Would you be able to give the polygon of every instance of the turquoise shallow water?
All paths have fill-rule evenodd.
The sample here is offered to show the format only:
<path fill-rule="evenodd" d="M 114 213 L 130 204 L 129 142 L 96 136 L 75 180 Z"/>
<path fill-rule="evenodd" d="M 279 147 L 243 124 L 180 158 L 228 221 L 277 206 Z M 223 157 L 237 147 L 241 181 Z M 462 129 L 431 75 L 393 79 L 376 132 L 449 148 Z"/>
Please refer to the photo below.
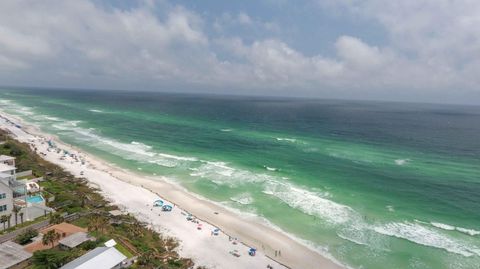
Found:
<path fill-rule="evenodd" d="M 0 94 L 0 109 L 41 127 L 43 131 L 57 135 L 63 140 L 118 165 L 143 173 L 167 176 L 189 190 L 247 215 L 260 216 L 275 226 L 312 246 L 326 251 L 338 260 L 355 268 L 480 268 L 480 108 L 476 107 L 393 103 L 207 96 L 148 93 L 42 90 L 4 90 Z"/>

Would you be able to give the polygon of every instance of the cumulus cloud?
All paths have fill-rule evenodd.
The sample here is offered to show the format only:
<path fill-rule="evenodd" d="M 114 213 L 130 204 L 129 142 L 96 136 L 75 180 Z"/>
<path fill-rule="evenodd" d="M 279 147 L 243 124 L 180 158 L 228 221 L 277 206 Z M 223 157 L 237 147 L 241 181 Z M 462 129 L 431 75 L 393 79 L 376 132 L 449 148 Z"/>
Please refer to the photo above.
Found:
<path fill-rule="evenodd" d="M 328 10 L 342 11 L 343 14 L 375 21 L 384 28 L 388 38 L 388 46 L 390 50 L 404 57 L 393 64 L 402 66 L 407 59 L 410 63 L 409 67 L 424 75 L 423 80 L 411 80 L 412 84 L 417 82 L 422 84 L 427 91 L 433 87 L 456 89 L 462 94 L 461 89 L 466 89 L 476 90 L 480 78 L 472 73 L 480 71 L 480 30 L 480 2 L 469 0 L 450 1 L 446 0 L 418 0 L 396 1 L 367 0 L 363 1 L 355 0 L 333 1 L 317 1 L 321 7 Z M 433 83 L 429 88 L 428 83 Z"/>
<path fill-rule="evenodd" d="M 354 37 L 348 36 L 341 36 L 335 44 L 339 56 L 346 64 L 350 64 L 357 68 L 373 68 L 378 67 L 384 63 L 385 63 L 386 57 L 380 51 L 378 47 L 372 47 L 366 44 L 359 39 Z"/>
<path fill-rule="evenodd" d="M 53 85 L 76 87 L 138 88 L 159 89 L 174 86 L 190 90 L 213 90 L 228 93 L 242 93 L 309 95 L 332 97 L 355 97 L 386 98 L 393 96 L 409 99 L 422 98 L 433 101 L 439 93 L 450 97 L 467 93 L 478 97 L 480 56 L 480 2 L 464 0 L 454 4 L 450 1 L 414 0 L 391 2 L 371 0 L 322 1 L 319 7 L 330 10 L 348 10 L 348 16 L 372 19 L 386 30 L 387 40 L 379 46 L 352 34 L 339 33 L 332 45 L 332 54 L 307 54 L 291 46 L 278 35 L 268 35 L 273 32 L 279 33 L 280 26 L 275 23 L 255 18 L 244 12 L 222 14 L 212 21 L 197 13 L 184 7 L 163 2 L 160 14 L 154 1 L 148 1 L 129 8 L 103 7 L 88 1 L 0 1 L 0 79 L 2 84 Z M 235 25 L 247 30 L 239 34 L 232 30 Z"/>

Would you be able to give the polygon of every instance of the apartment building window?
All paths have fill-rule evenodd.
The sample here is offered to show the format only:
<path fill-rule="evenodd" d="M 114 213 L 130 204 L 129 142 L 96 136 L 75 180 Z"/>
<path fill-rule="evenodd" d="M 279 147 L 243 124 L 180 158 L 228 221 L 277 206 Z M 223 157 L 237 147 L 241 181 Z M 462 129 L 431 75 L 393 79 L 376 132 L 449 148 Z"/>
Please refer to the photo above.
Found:
<path fill-rule="evenodd" d="M 2 193 L 1 195 L 0 193 L 0 199 L 5 199 L 6 197 L 6 193 Z"/>
<path fill-rule="evenodd" d="M 7 205 L 0 205 L 0 212 L 7 211 Z"/>

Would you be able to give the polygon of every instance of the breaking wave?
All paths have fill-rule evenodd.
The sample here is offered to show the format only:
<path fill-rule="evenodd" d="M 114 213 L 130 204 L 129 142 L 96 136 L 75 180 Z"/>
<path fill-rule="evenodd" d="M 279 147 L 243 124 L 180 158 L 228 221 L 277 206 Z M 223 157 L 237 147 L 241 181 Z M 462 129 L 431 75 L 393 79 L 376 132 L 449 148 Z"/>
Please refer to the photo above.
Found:
<path fill-rule="evenodd" d="M 231 200 L 237 203 L 244 205 L 248 205 L 253 203 L 254 201 L 253 197 L 248 193 L 243 193 L 236 196 L 230 198 L 230 200 Z"/>
<path fill-rule="evenodd" d="M 353 209 L 349 207 L 332 201 L 322 197 L 322 194 L 297 187 L 289 183 L 284 183 L 276 181 L 268 181 L 263 192 L 263 193 L 274 196 L 281 200 L 293 208 L 300 210 L 306 214 L 318 217 L 325 220 L 330 223 L 337 224 L 341 224 L 347 222 L 357 215 Z"/>
<path fill-rule="evenodd" d="M 474 256 L 475 255 L 480 256 L 480 249 L 475 246 L 466 244 L 439 232 L 428 228 L 417 223 L 405 222 L 400 223 L 390 223 L 373 227 L 373 230 L 381 234 L 407 240 L 417 244 L 436 248 L 443 249 L 449 252 L 462 255 L 466 257 Z"/>
<path fill-rule="evenodd" d="M 283 138 L 277 137 L 276 140 L 279 141 L 285 141 L 293 143 L 297 142 L 297 139 L 291 138 Z"/>
<path fill-rule="evenodd" d="M 475 230 L 461 227 L 458 227 L 446 224 L 435 222 L 430 222 L 431 225 L 437 228 L 450 231 L 456 231 L 472 236 L 480 235 L 480 231 Z"/>
<path fill-rule="evenodd" d="M 255 173 L 247 170 L 230 167 L 227 163 L 223 162 L 215 162 L 199 160 L 202 164 L 193 172 L 189 175 L 197 177 L 206 178 L 214 183 L 218 185 L 226 185 L 231 187 L 235 187 L 241 185 L 249 183 L 261 183 L 265 182 L 269 180 L 274 180 L 274 177 L 270 176 L 266 174 L 259 173 Z"/>
<path fill-rule="evenodd" d="M 411 160 L 407 159 L 397 159 L 393 162 L 395 162 L 395 164 L 401 166 L 406 164 Z"/>
<path fill-rule="evenodd" d="M 272 167 L 271 167 L 264 165 L 264 168 L 269 171 L 276 171 L 279 169 Z"/>
<path fill-rule="evenodd" d="M 463 233 L 473 236 L 480 235 L 480 231 L 475 230 L 471 229 L 464 228 L 460 227 L 455 227 L 456 230 Z"/>

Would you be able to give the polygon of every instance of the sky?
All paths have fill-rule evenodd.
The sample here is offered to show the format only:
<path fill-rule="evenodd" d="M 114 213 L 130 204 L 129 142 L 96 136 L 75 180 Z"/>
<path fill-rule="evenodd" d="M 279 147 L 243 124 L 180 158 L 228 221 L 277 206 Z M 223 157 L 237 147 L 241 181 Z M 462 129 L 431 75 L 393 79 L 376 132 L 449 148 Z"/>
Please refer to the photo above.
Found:
<path fill-rule="evenodd" d="M 237 1 L 205 0 L 200 1 L 134 0 L 129 1 L 75 0 L 1 0 L 0 5 L 0 85 L 17 86 L 180 92 L 325 98 L 356 99 L 480 104 L 480 0 L 404 0 L 400 1 L 374 0 L 251 0 Z"/>

